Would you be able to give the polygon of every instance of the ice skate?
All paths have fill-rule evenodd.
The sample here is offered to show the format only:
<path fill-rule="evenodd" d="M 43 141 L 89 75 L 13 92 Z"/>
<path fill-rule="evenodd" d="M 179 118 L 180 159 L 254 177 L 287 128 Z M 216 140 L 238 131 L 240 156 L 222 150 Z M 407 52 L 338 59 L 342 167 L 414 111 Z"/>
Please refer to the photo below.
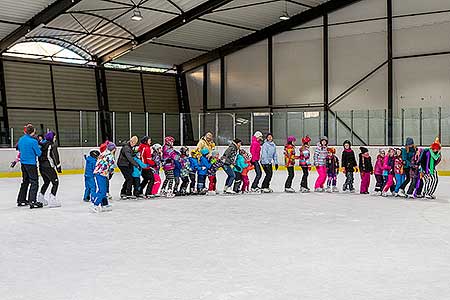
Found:
<path fill-rule="evenodd" d="M 120 200 L 127 200 L 128 199 L 126 195 L 125 194 L 121 194 L 120 196 Z"/>
<path fill-rule="evenodd" d="M 258 194 L 262 193 L 260 192 L 262 191 L 258 188 L 252 188 L 251 191 L 251 193 Z"/>
<path fill-rule="evenodd" d="M 417 197 L 413 195 L 407 195 L 407 198 L 410 199 L 414 199 Z"/>
<path fill-rule="evenodd" d="M 110 204 L 103 206 L 101 206 L 101 211 L 104 212 L 108 212 L 112 211 L 112 205 L 108 205 Z"/>
<path fill-rule="evenodd" d="M 90 211 L 94 213 L 101 213 L 102 211 L 102 207 L 99 205 L 97 206 L 93 204 L 90 207 Z"/>
<path fill-rule="evenodd" d="M 206 195 L 207 194 L 207 190 L 202 190 L 197 194 L 200 195 Z"/>
<path fill-rule="evenodd" d="M 370 195 L 375 196 L 381 196 L 382 194 L 382 192 L 380 191 L 375 191 Z"/>
<path fill-rule="evenodd" d="M 168 191 L 165 196 L 167 197 L 165 198 L 174 198 L 175 196 L 175 195 L 172 191 Z"/>
<path fill-rule="evenodd" d="M 339 189 L 335 186 L 332 187 L 332 192 L 334 193 L 338 193 L 339 191 Z"/>
<path fill-rule="evenodd" d="M 356 191 L 353 187 L 351 190 L 350 188 L 350 193 L 355 193 Z"/>
<path fill-rule="evenodd" d="M 402 189 L 401 188 L 397 194 L 398 197 L 407 197 L 407 195 L 406 195 L 404 190 Z"/>
<path fill-rule="evenodd" d="M 288 193 L 295 193 L 295 190 L 292 188 L 285 188 L 285 192 Z"/>
<path fill-rule="evenodd" d="M 130 200 L 135 200 L 138 198 L 134 195 L 130 195 L 132 196 L 127 196 L 127 199 Z"/>
<path fill-rule="evenodd" d="M 112 195 L 108 193 L 107 194 L 108 201 L 112 201 L 113 199 Z"/>
<path fill-rule="evenodd" d="M 383 192 L 381 196 L 384 197 L 389 197 L 391 194 L 387 192 Z"/>
<path fill-rule="evenodd" d="M 24 206 L 28 206 L 29 204 L 29 202 L 27 201 L 19 201 L 21 202 L 17 202 L 17 206 L 19 207 Z"/>
<path fill-rule="evenodd" d="M 321 193 L 325 191 L 324 190 L 323 188 L 315 188 L 315 190 L 313 190 L 317 193 Z"/>
<path fill-rule="evenodd" d="M 30 209 L 41 208 L 43 207 L 43 204 L 40 202 L 35 202 L 30 204 Z"/>
<path fill-rule="evenodd" d="M 39 192 L 37 199 L 37 201 L 43 204 L 43 206 L 47 206 L 48 204 L 48 203 L 47 199 L 46 199 L 44 194 L 40 193 Z"/>
<path fill-rule="evenodd" d="M 216 195 L 216 191 L 208 191 L 208 194 L 206 195 L 211 196 L 215 196 Z"/>
<path fill-rule="evenodd" d="M 425 195 L 425 198 L 431 200 L 435 199 L 437 198 L 433 195 Z"/>
<path fill-rule="evenodd" d="M 61 207 L 61 203 L 57 200 L 56 196 L 52 194 L 50 194 L 49 197 L 48 203 L 48 207 L 51 208 Z"/>
<path fill-rule="evenodd" d="M 301 190 L 302 193 L 309 193 L 310 191 L 310 189 L 302 187 Z"/>
<path fill-rule="evenodd" d="M 264 188 L 260 191 L 263 193 L 270 193 L 270 189 L 268 188 Z"/>
<path fill-rule="evenodd" d="M 227 187 L 225 192 L 224 193 L 224 194 L 229 195 L 235 195 L 236 193 L 231 187 Z"/>
<path fill-rule="evenodd" d="M 331 187 L 327 187 L 326 190 L 327 193 L 332 193 L 332 191 Z"/>

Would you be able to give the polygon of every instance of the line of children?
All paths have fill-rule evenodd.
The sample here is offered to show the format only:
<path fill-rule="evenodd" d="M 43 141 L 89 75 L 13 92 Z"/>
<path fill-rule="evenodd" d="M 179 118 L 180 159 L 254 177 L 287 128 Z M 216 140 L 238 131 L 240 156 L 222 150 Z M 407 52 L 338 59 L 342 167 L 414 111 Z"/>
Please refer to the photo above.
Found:
<path fill-rule="evenodd" d="M 205 148 L 189 153 L 188 147 L 181 147 L 179 152 L 174 149 L 174 137 L 165 137 L 164 147 L 158 144 L 151 146 L 151 156 L 146 160 L 152 163 L 147 164 L 140 160 L 141 146 L 133 148 L 133 160 L 138 166 L 133 169 L 134 197 L 157 197 L 161 181 L 159 174 L 160 168 L 164 169 L 165 177 L 160 194 L 169 197 L 187 195 L 196 193 L 216 195 L 217 187 L 217 171 L 222 167 L 228 176 L 225 185 L 225 192 L 232 194 L 250 192 L 250 184 L 248 174 L 256 166 L 252 162 L 252 156 L 241 148 L 241 142 L 238 138 L 232 142 L 221 158 L 218 151 Z M 400 197 L 401 188 L 406 179 L 405 170 L 408 170 L 411 183 L 406 194 L 409 197 L 426 197 L 432 199 L 438 184 L 436 167 L 441 159 L 441 145 L 437 139 L 430 147 L 423 150 L 416 149 L 406 168 L 402 149 L 389 149 L 388 155 L 380 148 L 374 167 L 367 147 L 360 147 L 359 160 L 358 164 L 350 141 L 346 140 L 343 144 L 344 149 L 342 153 L 341 166 L 346 178 L 343 187 L 343 191 L 355 192 L 354 183 L 354 172 L 360 171 L 361 179 L 360 194 L 369 194 L 370 178 L 374 174 L 376 180 L 375 195 L 390 196 L 390 192 Z M 99 211 L 98 206 L 108 206 L 107 187 L 109 179 L 113 175 L 115 145 L 109 142 L 106 149 L 101 153 L 95 149 L 90 151 L 86 161 L 84 201 L 94 202 L 93 211 Z M 328 139 L 322 136 L 314 152 L 314 163 L 319 175 L 315 185 L 315 192 L 338 192 L 337 180 L 340 169 L 339 159 L 336 155 L 336 149 L 328 146 Z M 297 156 L 294 136 L 289 136 L 284 148 L 285 164 L 288 171 L 288 176 L 285 183 L 285 192 L 291 193 L 296 191 L 291 186 L 295 174 L 294 169 L 297 159 L 303 172 L 300 189 L 301 192 L 308 192 L 308 177 L 310 169 L 310 153 L 309 146 L 311 139 L 307 137 L 302 138 L 302 145 Z M 263 189 L 270 191 L 271 172 L 274 165 L 276 170 L 278 164 L 275 145 L 272 139 L 272 135 L 268 134 L 262 148 L 262 162 L 266 177 L 263 183 Z M 140 181 L 142 170 L 148 170 L 152 171 L 153 184 L 151 190 L 143 194 L 142 186 Z M 181 186 L 176 182 L 176 178 L 181 181 Z M 205 185 L 208 178 L 209 186 Z M 176 169 L 178 174 L 173 173 Z"/>

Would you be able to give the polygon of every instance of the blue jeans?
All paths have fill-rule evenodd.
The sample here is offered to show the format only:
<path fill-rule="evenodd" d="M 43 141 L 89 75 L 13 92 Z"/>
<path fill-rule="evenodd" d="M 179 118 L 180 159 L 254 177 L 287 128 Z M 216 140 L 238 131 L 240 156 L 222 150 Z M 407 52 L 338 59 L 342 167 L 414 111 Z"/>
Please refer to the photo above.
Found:
<path fill-rule="evenodd" d="M 227 178 L 225 184 L 226 187 L 231 187 L 235 178 L 235 174 L 233 170 L 230 165 L 225 165 L 224 164 L 223 169 L 227 175 Z"/>
<path fill-rule="evenodd" d="M 95 206 L 99 206 L 101 204 L 102 206 L 107 205 L 108 205 L 107 194 L 107 186 L 108 178 L 98 174 L 94 174 L 94 178 L 96 190 L 91 200 L 94 204 Z"/>
<path fill-rule="evenodd" d="M 407 177 L 403 174 L 395 174 L 395 178 L 396 182 L 395 191 L 397 193 L 399 192 L 400 188 L 404 182 L 405 181 L 405 177 Z"/>

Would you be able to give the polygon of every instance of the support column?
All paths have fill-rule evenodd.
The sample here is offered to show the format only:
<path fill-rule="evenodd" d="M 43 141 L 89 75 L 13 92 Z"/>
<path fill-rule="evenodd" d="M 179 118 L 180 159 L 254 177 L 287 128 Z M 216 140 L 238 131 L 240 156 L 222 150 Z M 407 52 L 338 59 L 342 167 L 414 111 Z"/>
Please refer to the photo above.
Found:
<path fill-rule="evenodd" d="M 3 114 L 0 117 L 0 146 L 5 146 L 9 145 L 13 143 L 12 138 L 10 135 L 8 115 L 7 107 L 6 86 L 4 72 L 3 61 L 0 56 L 0 103 Z"/>
<path fill-rule="evenodd" d="M 183 133 L 180 132 L 184 139 L 184 144 L 188 145 L 194 143 L 194 135 L 192 121 L 192 117 L 190 109 L 189 98 L 186 79 L 186 73 L 182 73 L 180 68 L 178 66 L 177 68 L 176 85 L 179 105 L 180 119 L 182 119 L 183 125 L 182 129 Z"/>
<path fill-rule="evenodd" d="M 269 130 L 272 134 L 273 132 L 273 38 L 272 36 L 268 38 L 268 103 L 270 115 L 269 116 L 270 120 L 269 124 Z"/>
<path fill-rule="evenodd" d="M 392 0 L 387 0 L 387 35 L 388 41 L 387 45 L 388 47 L 387 51 L 388 57 L 388 115 L 387 117 L 388 145 L 393 145 L 393 103 L 394 97 L 393 93 L 394 89 L 393 84 L 393 17 Z"/>
<path fill-rule="evenodd" d="M 60 139 L 59 129 L 56 103 L 56 98 L 54 81 L 53 68 L 54 67 L 50 64 L 49 66 L 50 70 L 51 85 L 52 95 L 53 107 L 55 126 L 55 131 L 57 136 L 58 136 L 57 140 L 58 146 L 61 146 Z M 46 132 L 42 133 L 45 134 L 45 133 Z"/>
<path fill-rule="evenodd" d="M 222 57 L 220 59 L 220 75 L 221 73 L 220 80 L 220 108 L 221 110 L 225 109 L 225 59 L 226 58 Z"/>
<path fill-rule="evenodd" d="M 329 56 L 328 33 L 328 15 L 325 11 L 323 18 L 323 81 L 324 81 L 323 85 L 324 119 L 323 130 L 325 136 L 329 136 L 329 111 L 328 107 L 329 97 Z"/>
<path fill-rule="evenodd" d="M 97 91 L 97 97 L 99 113 L 99 119 L 101 135 L 101 143 L 107 140 L 113 141 L 114 140 L 110 114 L 109 111 L 109 106 L 107 89 L 106 80 L 106 74 L 104 68 L 96 67 L 95 70 L 96 87 Z"/>

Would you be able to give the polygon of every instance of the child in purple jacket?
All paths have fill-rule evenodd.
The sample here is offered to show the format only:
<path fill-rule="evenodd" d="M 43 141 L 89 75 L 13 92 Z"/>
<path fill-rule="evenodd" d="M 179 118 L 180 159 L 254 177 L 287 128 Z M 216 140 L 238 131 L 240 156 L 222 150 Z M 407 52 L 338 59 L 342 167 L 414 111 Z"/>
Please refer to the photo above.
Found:
<path fill-rule="evenodd" d="M 175 160 L 177 155 L 175 149 L 174 151 L 173 145 L 175 140 L 172 136 L 165 137 L 165 145 L 163 146 L 162 161 L 162 165 L 165 175 L 165 179 L 162 186 L 161 194 L 166 195 L 166 197 L 171 198 L 175 196 L 173 191 L 173 187 L 175 180 L 174 172 L 175 166 Z M 166 187 L 168 189 L 166 192 Z"/>

